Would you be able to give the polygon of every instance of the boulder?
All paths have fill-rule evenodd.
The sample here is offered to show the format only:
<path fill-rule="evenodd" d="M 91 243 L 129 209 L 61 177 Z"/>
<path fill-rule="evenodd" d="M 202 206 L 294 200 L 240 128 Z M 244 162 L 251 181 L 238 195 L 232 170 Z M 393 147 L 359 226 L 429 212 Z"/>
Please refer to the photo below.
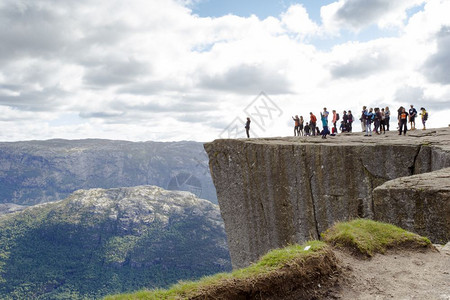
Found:
<path fill-rule="evenodd" d="M 441 170 L 429 173 L 399 178 L 385 183 L 374 190 L 374 219 L 380 221 L 391 223 L 409 231 L 425 236 L 436 243 L 445 244 L 450 240 L 450 168 L 446 168 Z"/>

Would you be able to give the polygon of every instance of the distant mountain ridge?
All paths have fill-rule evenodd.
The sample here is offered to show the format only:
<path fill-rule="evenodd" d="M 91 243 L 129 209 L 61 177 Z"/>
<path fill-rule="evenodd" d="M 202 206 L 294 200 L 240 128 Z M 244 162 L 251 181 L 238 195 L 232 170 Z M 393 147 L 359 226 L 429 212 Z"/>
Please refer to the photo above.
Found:
<path fill-rule="evenodd" d="M 178 142 L 136 142 L 96 139 L 72 140 L 55 139 L 42 141 L 0 142 L 0 203 L 12 203 L 20 205 L 31 205 L 63 199 L 76 190 L 81 189 L 127 187 L 143 185 L 155 185 L 166 189 L 190 191 L 200 197 L 217 203 L 217 198 L 208 167 L 208 159 L 201 143 L 188 141 Z"/>
<path fill-rule="evenodd" d="M 144 288 L 165 287 L 181 279 L 194 279 L 202 276 L 230 270 L 231 266 L 223 223 L 218 206 L 187 192 L 168 191 L 154 186 L 140 186 L 125 188 L 80 190 L 63 200 L 30 207 L 22 211 L 2 216 L 0 220 L 0 299 L 96 299 L 107 294 L 138 290 Z"/>

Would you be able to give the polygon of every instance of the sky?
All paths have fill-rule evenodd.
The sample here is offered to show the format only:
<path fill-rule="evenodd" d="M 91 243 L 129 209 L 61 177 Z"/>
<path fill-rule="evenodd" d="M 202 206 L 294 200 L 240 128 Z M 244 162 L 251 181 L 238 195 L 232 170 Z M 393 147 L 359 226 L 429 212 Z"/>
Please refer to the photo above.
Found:
<path fill-rule="evenodd" d="M 291 117 L 298 114 L 307 117 L 311 111 L 317 114 L 325 107 L 329 110 L 351 110 L 358 119 L 363 104 L 369 107 L 390 107 L 393 112 L 400 106 L 425 107 L 429 114 L 428 127 L 445 127 L 450 123 L 450 0 L 337 0 L 280 1 L 192 0 L 88 0 L 68 1 L 46 0 L 0 0 L 0 141 L 37 140 L 57 138 L 73 139 L 98 138 L 138 141 L 169 141 L 192 140 L 205 142 L 218 138 L 245 137 L 244 122 L 250 116 L 253 137 L 285 136 L 292 135 L 294 123 Z"/>

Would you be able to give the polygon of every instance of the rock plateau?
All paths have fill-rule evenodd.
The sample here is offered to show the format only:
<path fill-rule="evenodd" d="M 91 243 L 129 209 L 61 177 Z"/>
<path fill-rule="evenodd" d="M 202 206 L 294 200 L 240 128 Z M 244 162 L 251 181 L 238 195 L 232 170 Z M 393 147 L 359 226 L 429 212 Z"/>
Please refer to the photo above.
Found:
<path fill-rule="evenodd" d="M 320 234 L 336 222 L 359 217 L 387 221 L 430 238 L 434 242 L 445 243 L 449 238 L 450 202 L 448 191 L 450 169 L 443 169 L 450 166 L 450 128 L 421 131 L 410 131 L 407 136 L 400 136 L 394 131 L 379 136 L 365 137 L 360 133 L 344 134 L 323 140 L 318 137 L 296 137 L 226 140 L 218 140 L 204 144 L 209 157 L 209 164 L 226 230 L 233 267 L 238 268 L 246 266 L 270 250 L 294 243 L 301 243 L 307 240 L 320 238 Z"/>

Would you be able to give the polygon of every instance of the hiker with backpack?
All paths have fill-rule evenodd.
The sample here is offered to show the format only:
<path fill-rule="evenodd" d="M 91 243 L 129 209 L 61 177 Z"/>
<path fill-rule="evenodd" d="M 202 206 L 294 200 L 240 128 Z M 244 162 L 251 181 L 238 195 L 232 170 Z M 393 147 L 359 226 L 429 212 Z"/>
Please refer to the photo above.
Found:
<path fill-rule="evenodd" d="M 400 125 L 400 116 L 402 112 L 404 109 L 403 105 L 402 107 L 401 105 L 397 111 L 398 113 L 398 128 L 396 129 L 399 129 Z"/>
<path fill-rule="evenodd" d="M 315 115 L 311 112 L 310 113 L 310 125 L 313 137 L 314 136 L 316 135 L 316 125 L 317 119 Z"/>
<path fill-rule="evenodd" d="M 337 132 L 337 129 L 336 124 L 338 120 L 339 122 L 339 115 L 340 114 L 336 113 L 336 110 L 332 110 L 333 118 L 332 120 L 333 126 L 336 132 Z"/>
<path fill-rule="evenodd" d="M 421 106 L 421 113 L 420 113 L 422 121 L 423 126 L 423 130 L 426 130 L 426 126 L 425 124 L 428 118 L 428 113 L 423 106 L 422 108 Z"/>
<path fill-rule="evenodd" d="M 368 114 L 367 110 L 367 107 L 365 106 L 363 106 L 362 111 L 361 117 L 360 117 L 362 132 L 366 132 L 366 122 L 367 112 Z"/>
<path fill-rule="evenodd" d="M 416 110 L 413 106 L 414 105 L 410 105 L 409 114 L 410 130 L 415 130 L 415 119 L 417 115 L 417 111 Z"/>
<path fill-rule="evenodd" d="M 371 107 L 368 112 L 366 109 L 364 114 L 365 116 L 365 124 L 366 134 L 363 136 L 372 136 L 372 130 L 371 125 L 374 119 L 374 115 L 373 110 Z"/>

